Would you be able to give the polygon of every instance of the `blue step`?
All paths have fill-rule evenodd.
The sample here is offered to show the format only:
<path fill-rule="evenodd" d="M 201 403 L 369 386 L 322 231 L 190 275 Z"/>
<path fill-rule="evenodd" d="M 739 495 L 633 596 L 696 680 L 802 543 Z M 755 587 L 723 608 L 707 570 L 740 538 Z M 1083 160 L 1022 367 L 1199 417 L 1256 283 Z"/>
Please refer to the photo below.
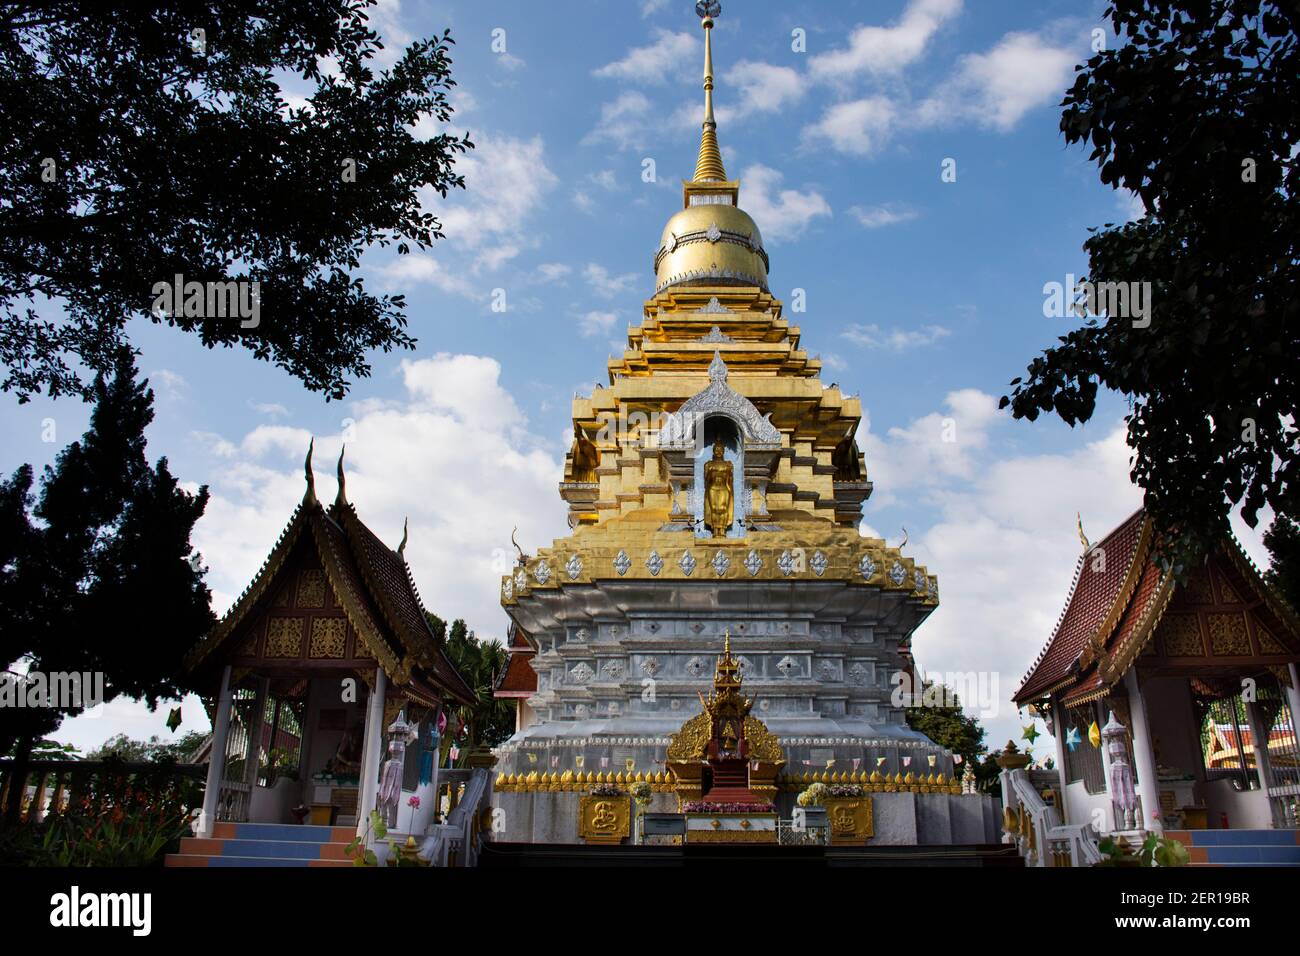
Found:
<path fill-rule="evenodd" d="M 1291 846 L 1262 845 L 1258 846 L 1229 846 L 1225 845 L 1208 847 L 1206 861 L 1211 864 L 1245 864 L 1249 863 L 1274 865 L 1285 864 L 1300 864 L 1300 846 L 1292 844 Z"/>
<path fill-rule="evenodd" d="M 1289 830 L 1196 830 L 1188 831 L 1194 847 L 1274 846 L 1300 848 L 1295 831 Z"/>
<path fill-rule="evenodd" d="M 237 840 L 276 841 L 300 843 L 323 843 L 336 842 L 334 835 L 336 829 L 328 826 L 252 823 L 233 823 L 234 834 L 224 838 Z"/>

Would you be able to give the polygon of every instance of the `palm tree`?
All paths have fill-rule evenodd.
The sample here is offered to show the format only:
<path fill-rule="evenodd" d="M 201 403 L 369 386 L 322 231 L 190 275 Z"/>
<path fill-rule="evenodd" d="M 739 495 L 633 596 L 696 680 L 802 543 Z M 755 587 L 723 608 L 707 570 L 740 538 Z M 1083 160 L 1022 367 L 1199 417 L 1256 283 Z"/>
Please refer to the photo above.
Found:
<path fill-rule="evenodd" d="M 448 633 L 445 621 L 426 611 L 431 627 L 440 638 L 444 637 L 447 655 L 474 693 L 473 704 L 455 706 L 449 714 L 450 733 L 444 736 L 443 755 L 455 741 L 460 724 L 464 726 L 469 738 L 461 748 L 461 761 L 478 746 L 495 746 L 509 737 L 514 731 L 513 710 L 509 702 L 494 697 L 497 682 L 508 661 L 508 654 L 501 642 L 494 640 L 479 640 L 460 619 L 454 620 Z"/>

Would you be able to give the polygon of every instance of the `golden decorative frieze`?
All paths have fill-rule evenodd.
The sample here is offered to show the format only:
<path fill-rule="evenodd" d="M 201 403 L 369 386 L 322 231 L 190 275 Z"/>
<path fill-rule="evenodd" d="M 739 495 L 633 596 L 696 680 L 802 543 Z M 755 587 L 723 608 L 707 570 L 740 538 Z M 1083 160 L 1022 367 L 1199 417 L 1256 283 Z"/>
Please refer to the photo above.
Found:
<path fill-rule="evenodd" d="M 296 606 L 300 608 L 316 609 L 324 607 L 326 594 L 326 582 L 324 569 L 304 569 L 299 577 Z"/>
<path fill-rule="evenodd" d="M 345 618 L 318 618 L 313 619 L 308 656 L 314 659 L 340 659 L 345 658 L 347 625 Z"/>
<path fill-rule="evenodd" d="M 272 617 L 267 621 L 267 632 L 265 648 L 265 657 L 270 658 L 297 658 L 302 656 L 305 622 L 304 618 Z"/>

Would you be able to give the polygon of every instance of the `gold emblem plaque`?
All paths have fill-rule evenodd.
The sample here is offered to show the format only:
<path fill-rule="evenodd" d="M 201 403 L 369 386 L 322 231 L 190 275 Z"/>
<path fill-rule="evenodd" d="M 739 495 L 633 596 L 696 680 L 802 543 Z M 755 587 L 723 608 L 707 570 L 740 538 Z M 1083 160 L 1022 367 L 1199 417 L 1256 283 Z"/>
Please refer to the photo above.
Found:
<path fill-rule="evenodd" d="M 617 844 L 630 836 L 631 800 L 626 796 L 615 797 L 588 795 L 580 798 L 579 835 L 585 842 L 593 844 Z"/>
<path fill-rule="evenodd" d="M 874 835 L 872 801 L 870 797 L 856 797 L 858 798 L 827 799 L 825 803 L 831 845 L 861 844 Z"/>

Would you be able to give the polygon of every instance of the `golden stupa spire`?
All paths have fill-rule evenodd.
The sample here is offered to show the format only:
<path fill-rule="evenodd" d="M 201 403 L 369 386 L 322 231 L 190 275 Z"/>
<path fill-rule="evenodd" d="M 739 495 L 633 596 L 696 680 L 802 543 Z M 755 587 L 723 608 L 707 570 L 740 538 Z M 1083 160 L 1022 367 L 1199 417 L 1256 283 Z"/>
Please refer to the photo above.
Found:
<path fill-rule="evenodd" d="M 717 139 L 713 102 L 713 68 L 711 44 L 711 34 L 715 17 L 721 13 L 721 4 L 716 0 L 702 0 L 696 4 L 696 12 L 701 18 L 705 39 L 704 85 L 705 108 L 701 140 L 694 177 L 694 182 L 716 181 L 721 182 L 727 179 Z"/>

